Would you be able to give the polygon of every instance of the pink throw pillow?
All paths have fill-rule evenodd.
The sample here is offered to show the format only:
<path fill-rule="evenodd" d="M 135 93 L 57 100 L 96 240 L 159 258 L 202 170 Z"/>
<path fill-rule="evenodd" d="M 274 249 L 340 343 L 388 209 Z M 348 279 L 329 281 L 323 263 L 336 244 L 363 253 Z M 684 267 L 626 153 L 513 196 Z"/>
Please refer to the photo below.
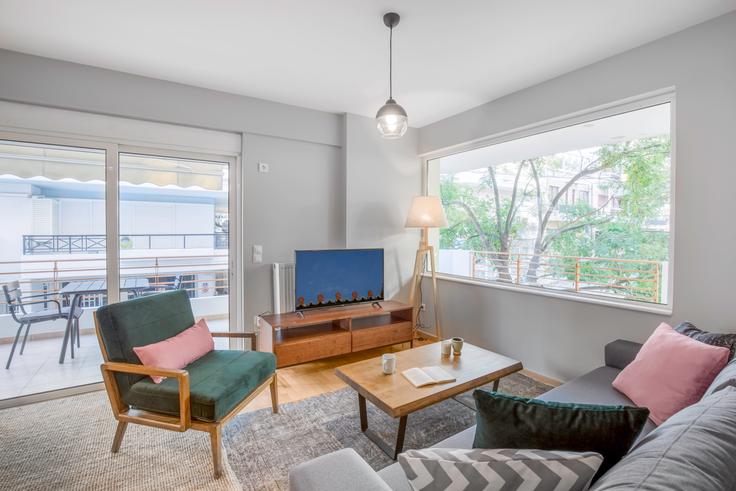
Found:
<path fill-rule="evenodd" d="M 612 383 L 613 387 L 630 398 L 636 405 L 646 407 L 650 410 L 650 417 L 655 424 L 659 425 L 680 410 L 700 400 L 708 386 L 727 363 L 729 355 L 729 349 L 725 347 L 717 347 L 697 341 L 677 332 L 669 325 L 662 322 L 644 344 L 633 362 L 623 369 Z"/>
<path fill-rule="evenodd" d="M 140 347 L 133 347 L 134 351 L 144 366 L 168 369 L 181 369 L 214 349 L 214 340 L 204 319 L 200 319 L 198 322 L 175 336 L 159 342 Z M 167 377 L 151 376 L 151 378 L 157 385 Z"/>

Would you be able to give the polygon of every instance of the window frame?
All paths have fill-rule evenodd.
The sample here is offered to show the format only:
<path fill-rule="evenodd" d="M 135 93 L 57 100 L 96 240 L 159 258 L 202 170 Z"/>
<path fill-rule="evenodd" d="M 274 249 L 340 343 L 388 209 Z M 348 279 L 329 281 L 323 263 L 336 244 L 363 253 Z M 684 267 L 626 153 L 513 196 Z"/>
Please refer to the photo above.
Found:
<path fill-rule="evenodd" d="M 570 292 L 555 290 L 549 290 L 533 286 L 511 284 L 493 280 L 486 280 L 451 274 L 437 271 L 437 276 L 440 280 L 529 294 L 645 312 L 668 316 L 673 313 L 674 291 L 674 284 L 676 204 L 676 94 L 674 86 L 620 100 L 505 131 L 481 138 L 420 154 L 422 170 L 422 193 L 428 196 L 430 182 L 439 182 L 438 178 L 430 176 L 429 163 L 433 160 L 476 149 L 499 144 L 596 120 L 657 105 L 670 103 L 670 208 L 669 253 L 667 282 L 666 303 L 656 304 L 638 301 L 612 298 L 581 292 Z M 435 230 L 430 232 L 430 240 L 439 254 L 439 232 Z"/>

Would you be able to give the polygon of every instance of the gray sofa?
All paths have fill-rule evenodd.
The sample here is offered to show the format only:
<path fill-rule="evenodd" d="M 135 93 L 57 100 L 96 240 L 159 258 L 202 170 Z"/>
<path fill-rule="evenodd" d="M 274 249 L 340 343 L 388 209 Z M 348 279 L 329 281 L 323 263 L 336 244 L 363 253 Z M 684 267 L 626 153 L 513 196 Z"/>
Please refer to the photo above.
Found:
<path fill-rule="evenodd" d="M 730 387 L 736 385 L 736 362 L 731 362 L 723 371 L 705 395 L 710 395 L 714 390 L 728 388 L 678 413 L 655 431 L 655 425 L 649 420 L 643 430 L 637 443 L 626 457 L 593 485 L 596 490 L 644 489 L 661 490 L 669 489 L 698 490 L 736 489 L 736 388 Z M 396 463 L 376 472 L 352 449 L 344 449 L 306 462 L 292 469 L 289 476 L 290 491 L 373 490 L 412 491 L 400 465 Z M 542 395 L 541 400 L 614 405 L 634 405 L 628 398 L 613 388 L 611 383 L 620 371 L 634 359 L 642 345 L 630 341 L 618 340 L 605 346 L 604 355 L 605 364 Z M 450 448 L 471 448 L 475 430 L 474 426 L 432 446 Z M 677 475 L 693 465 L 692 452 L 699 452 L 702 462 L 697 472 L 690 472 L 683 476 Z M 703 449 L 703 441 L 708 441 L 715 431 L 724 440 L 716 442 L 716 448 Z M 661 486 L 654 486 L 659 478 Z"/>

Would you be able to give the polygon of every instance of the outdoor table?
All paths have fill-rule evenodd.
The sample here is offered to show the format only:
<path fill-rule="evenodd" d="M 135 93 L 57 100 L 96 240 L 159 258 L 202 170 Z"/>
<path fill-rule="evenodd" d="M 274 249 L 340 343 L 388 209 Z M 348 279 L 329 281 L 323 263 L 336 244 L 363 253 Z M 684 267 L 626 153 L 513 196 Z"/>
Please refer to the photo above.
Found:
<path fill-rule="evenodd" d="M 99 280 L 73 281 L 66 284 L 60 291 L 60 295 L 67 298 L 71 296 L 70 310 L 65 331 L 63 343 L 59 360 L 60 365 L 64 363 L 67 348 L 73 323 L 75 310 L 81 307 L 81 300 L 84 295 L 107 293 L 107 281 L 103 279 Z M 139 295 L 139 292 L 149 288 L 149 282 L 148 278 L 135 277 L 121 279 L 120 292 L 127 291 L 132 293 L 134 297 Z M 71 348 L 73 358 L 73 345 Z"/>

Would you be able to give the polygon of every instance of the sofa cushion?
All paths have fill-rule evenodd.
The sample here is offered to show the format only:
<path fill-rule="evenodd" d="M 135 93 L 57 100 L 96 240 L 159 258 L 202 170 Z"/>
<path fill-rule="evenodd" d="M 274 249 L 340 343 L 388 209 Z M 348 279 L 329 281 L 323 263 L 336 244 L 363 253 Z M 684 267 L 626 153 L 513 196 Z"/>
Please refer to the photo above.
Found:
<path fill-rule="evenodd" d="M 728 348 L 730 353 L 729 360 L 733 360 L 736 353 L 736 333 L 715 333 L 702 330 L 698 328 L 690 322 L 685 321 L 674 327 L 676 331 L 689 337 L 696 340 L 710 345 Z"/>
<path fill-rule="evenodd" d="M 187 292 L 183 290 L 177 290 L 134 299 L 101 307 L 95 313 L 101 337 L 110 361 L 141 364 L 140 360 L 133 351 L 134 347 L 147 345 L 173 337 L 193 325 L 194 320 Z M 126 395 L 131 386 L 138 381 L 147 377 L 140 375 L 117 373 L 115 375 L 122 397 Z"/>
<path fill-rule="evenodd" d="M 573 452 L 509 449 L 453 449 L 432 448 L 420 450 L 411 450 L 398 456 L 399 462 L 406 475 L 413 490 L 422 491 L 501 489 L 553 489 L 557 491 L 585 491 L 603 460 L 599 454 L 591 452 L 577 453 Z"/>
<path fill-rule="evenodd" d="M 637 438 L 646 422 L 650 412 L 645 408 L 554 402 L 523 398 L 479 389 L 473 392 L 477 408 L 477 426 L 473 447 L 489 449 L 506 448 L 527 448 L 545 450 L 558 450 L 578 452 L 590 451 L 600 453 L 605 458 L 597 475 L 601 475 L 623 457 Z"/>
<path fill-rule="evenodd" d="M 725 366 L 719 373 L 707 389 L 703 397 L 706 397 L 714 393 L 727 387 L 736 387 L 736 359 Z"/>
<path fill-rule="evenodd" d="M 216 350 L 208 353 L 185 368 L 190 375 L 191 413 L 192 418 L 205 421 L 217 421 L 221 419 L 275 371 L 275 356 L 271 353 L 247 351 Z M 178 382 L 172 377 L 156 385 L 150 378 L 146 377 L 134 384 L 124 398 L 126 403 L 136 408 L 173 415 L 179 415 Z"/>
<path fill-rule="evenodd" d="M 736 392 L 736 388 L 728 387 L 680 411 L 640 441 L 622 461 L 601 478 L 592 488 L 596 491 L 607 491 L 622 490 L 669 491 L 673 490 L 694 491 L 729 490 L 736 489 Z"/>
<path fill-rule="evenodd" d="M 680 410 L 698 401 L 727 362 L 729 354 L 728 348 L 712 346 L 692 339 L 677 332 L 667 324 L 661 323 L 642 347 L 635 360 L 622 370 L 613 383 L 613 387 L 626 395 L 637 405 L 649 408 L 652 420 L 658 425 Z"/>
<path fill-rule="evenodd" d="M 363 491 L 391 491 L 391 489 L 351 447 L 317 457 L 294 467 L 289 473 L 289 491 L 313 491 L 340 490 Z"/>

